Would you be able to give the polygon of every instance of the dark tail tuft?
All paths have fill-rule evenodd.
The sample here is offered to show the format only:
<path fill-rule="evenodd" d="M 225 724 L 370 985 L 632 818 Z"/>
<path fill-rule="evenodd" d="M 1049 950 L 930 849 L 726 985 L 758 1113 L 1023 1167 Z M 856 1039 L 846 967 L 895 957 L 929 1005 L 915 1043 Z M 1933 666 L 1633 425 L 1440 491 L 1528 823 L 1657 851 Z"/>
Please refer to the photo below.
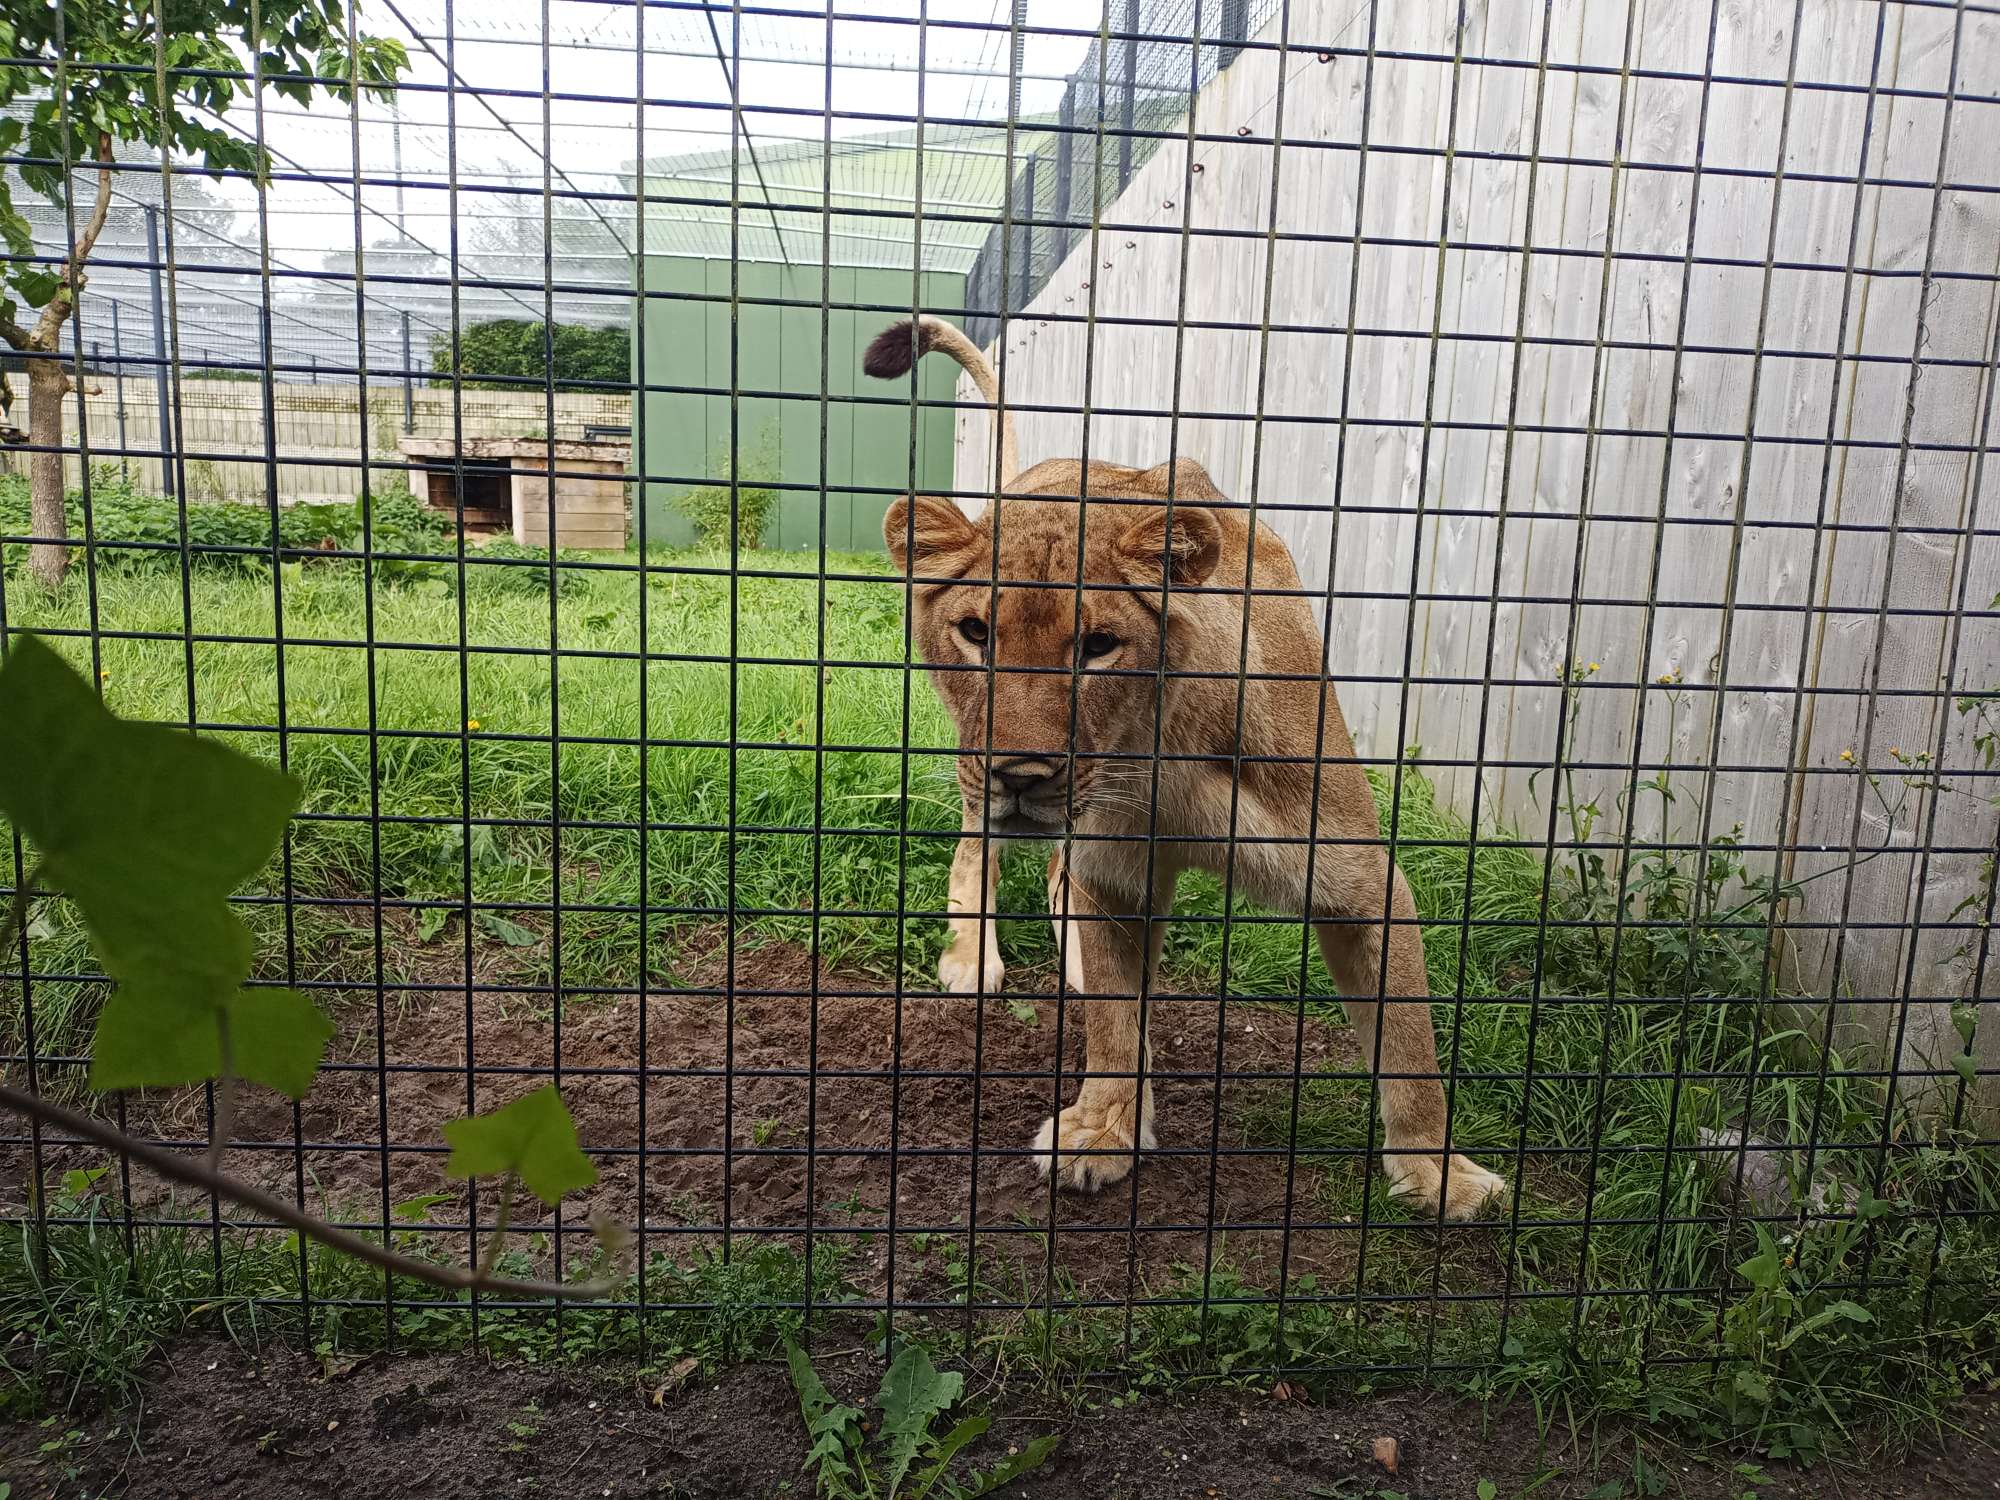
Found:
<path fill-rule="evenodd" d="M 891 379 L 907 375 L 916 356 L 928 349 L 928 339 L 920 324 L 913 338 L 912 321 L 905 318 L 890 325 L 872 341 L 863 355 L 862 368 L 867 375 L 880 379 Z"/>

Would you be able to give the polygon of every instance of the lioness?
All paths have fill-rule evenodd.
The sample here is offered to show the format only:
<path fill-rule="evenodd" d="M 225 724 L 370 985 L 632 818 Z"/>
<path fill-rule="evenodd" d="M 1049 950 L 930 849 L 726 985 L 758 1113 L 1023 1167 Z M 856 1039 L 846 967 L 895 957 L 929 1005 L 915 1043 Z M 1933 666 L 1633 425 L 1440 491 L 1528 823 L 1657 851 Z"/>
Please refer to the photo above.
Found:
<path fill-rule="evenodd" d="M 998 993 L 1004 978 L 994 921 L 981 915 L 997 885 L 1000 840 L 1069 838 L 1049 863 L 1050 906 L 1068 991 L 1087 998 L 1087 1072 L 1076 1101 L 1042 1126 L 1032 1149 L 1065 1185 L 1090 1191 L 1123 1179 L 1155 1138 L 1140 994 L 1150 991 L 1180 871 L 1234 867 L 1236 888 L 1261 903 L 1312 916 L 1323 957 L 1355 1024 L 1364 1056 L 1377 1061 L 1390 1191 L 1446 1218 L 1469 1218 L 1504 1182 L 1446 1146 L 1446 1103 L 1436 1061 L 1423 948 L 1408 887 L 1387 857 L 1370 788 L 1329 685 L 1323 695 L 1321 638 L 1290 553 L 1276 534 L 1259 523 L 1253 552 L 1246 514 L 1231 507 L 1195 462 L 1146 469 L 1051 459 L 1017 475 L 1015 434 L 1001 418 L 1002 495 L 975 522 L 948 500 L 919 496 L 893 503 L 885 519 L 885 542 L 910 581 L 914 637 L 958 729 L 964 818 L 950 883 L 951 934 L 939 978 L 952 993 Z M 937 350 L 958 361 L 997 410 L 997 381 L 983 353 L 952 324 L 930 317 L 891 324 L 865 352 L 864 370 L 880 379 L 906 376 L 918 354 Z M 1316 839 L 1306 840 L 1318 768 Z"/>

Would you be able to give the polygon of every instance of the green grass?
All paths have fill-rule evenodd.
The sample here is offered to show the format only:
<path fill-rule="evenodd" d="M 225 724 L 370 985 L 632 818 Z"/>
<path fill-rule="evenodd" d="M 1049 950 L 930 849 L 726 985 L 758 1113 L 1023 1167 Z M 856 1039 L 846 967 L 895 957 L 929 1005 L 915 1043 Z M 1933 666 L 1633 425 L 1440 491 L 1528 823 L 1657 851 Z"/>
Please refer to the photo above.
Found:
<path fill-rule="evenodd" d="M 406 1352 L 460 1349 L 469 1339 L 468 1298 L 400 1275 L 386 1288 L 383 1273 L 318 1244 L 309 1244 L 303 1267 L 296 1237 L 151 1226 L 125 1227 L 111 1202 L 89 1182 L 73 1181 L 51 1193 L 47 1206 L 54 1223 L 41 1243 L 28 1223 L 0 1225 L 0 1414 L 26 1416 L 94 1400 L 122 1401 L 138 1393 L 146 1360 L 197 1326 L 216 1327 L 252 1348 L 275 1339 L 304 1344 L 325 1358 L 391 1347 Z M 690 1354 L 709 1367 L 728 1360 L 771 1357 L 808 1329 L 800 1310 L 808 1285 L 803 1257 L 780 1244 L 739 1245 L 728 1258 L 709 1244 L 648 1257 L 645 1312 L 573 1303 L 562 1312 L 482 1309 L 480 1343 L 496 1355 L 533 1362 L 644 1359 L 663 1368 Z M 811 1279 L 815 1330 L 848 1296 L 845 1249 L 822 1240 L 815 1250 Z M 457 1237 L 398 1229 L 392 1238 L 403 1253 L 429 1259 L 448 1257 Z M 497 1264 L 501 1274 L 533 1274 L 536 1245 L 503 1253 Z M 629 1274 L 613 1300 L 635 1301 L 638 1279 Z M 188 1219 L 204 1213 L 201 1203 L 183 1203 Z M 314 1310 L 305 1315 L 301 1287 L 309 1287 Z M 597 1273 L 587 1265 L 574 1273 L 581 1280 Z"/>
<path fill-rule="evenodd" d="M 748 941 L 809 937 L 815 885 L 823 912 L 881 912 L 944 907 L 950 840 L 897 838 L 898 828 L 956 830 L 956 784 L 947 757 L 902 757 L 906 706 L 911 745 L 950 744 L 941 708 L 920 677 L 903 686 L 900 590 L 889 580 L 826 584 L 826 607 L 798 555 L 767 553 L 745 563 L 794 576 L 742 579 L 733 590 L 726 579 L 692 572 L 565 571 L 552 615 L 543 571 L 480 558 L 468 564 L 463 685 L 455 568 L 405 583 L 373 583 L 374 695 L 370 702 L 367 580 L 358 563 L 307 564 L 283 581 L 284 636 L 317 643 L 284 648 L 282 710 L 275 648 L 212 638 L 185 650 L 179 636 L 272 637 L 276 604 L 268 573 L 202 571 L 186 604 L 173 574 L 102 570 L 95 589 L 106 702 L 124 716 L 186 721 L 191 654 L 195 718 L 238 747 L 276 759 L 282 736 L 267 726 L 287 725 L 282 750 L 307 793 L 289 845 L 293 890 L 310 896 L 379 892 L 393 901 L 439 903 L 431 943 L 448 955 L 460 940 L 451 905 L 637 905 L 641 895 L 640 837 L 632 828 L 563 826 L 558 879 L 550 821 L 558 799 L 563 824 L 637 823 L 643 774 L 650 833 L 645 859 L 657 975 L 667 974 L 678 930 L 715 920 L 671 915 L 675 908 L 763 910 L 738 926 Z M 534 937 L 509 956 L 516 979 L 584 988 L 637 983 L 638 918 L 621 912 L 567 913 L 558 950 L 545 911 L 500 913 Z M 309 973 L 365 980 L 373 962 L 352 930 L 364 915 L 299 909 L 295 934 Z M 828 959 L 887 973 L 899 949 L 895 921 L 835 914 L 821 924 Z M 77 575 L 53 600 L 17 583 L 9 592 L 11 625 L 84 631 L 92 618 L 86 581 Z M 38 935 L 37 967 L 57 971 L 84 957 L 84 936 L 58 905 L 48 908 Z M 37 991 L 43 1050 L 73 1046 L 86 1019 L 54 984 Z M 821 620 L 828 669 L 683 660 L 639 664 L 638 652 L 642 590 L 650 650 L 697 658 L 818 657 Z M 932 969 L 936 924 L 912 925 L 916 971 Z M 655 558 L 681 570 L 723 567 L 717 553 Z M 879 575 L 882 558 L 831 558 L 834 571 Z M 596 744 L 637 739 L 643 670 L 648 736 L 673 745 Z M 275 913 L 265 909 L 268 960 L 282 959 Z M 471 812 L 471 891 L 463 880 L 466 812 Z M 854 830 L 817 844 L 808 834 L 816 823 Z M 89 664 L 84 640 L 58 640 L 80 667 Z M 819 756 L 806 746 L 820 740 L 861 749 Z M 1010 888 L 1032 900 L 1033 879 Z M 567 653 L 551 660 L 550 631 Z M 725 749 L 730 740 L 777 748 Z M 380 811 L 379 847 L 367 818 Z"/>
<path fill-rule="evenodd" d="M 2000 1198 L 1993 1159 L 1898 1112 L 1879 1209 L 1864 1224 L 1815 1221 L 1792 1245 L 1778 1285 L 1758 1287 L 1738 1269 L 1761 1249 L 1714 1173 L 1691 1148 L 1704 1126 L 1799 1141 L 1818 1117 L 1823 1167 L 1857 1189 L 1873 1183 L 1884 1100 L 1855 1057 L 1818 1057 L 1781 1007 L 1754 1001 L 1765 955 L 1761 904 L 1723 898 L 1744 876 L 1725 843 L 1698 872 L 1690 855 L 1640 850 L 1625 913 L 1673 920 L 1626 930 L 1613 985 L 1606 886 L 1584 883 L 1496 829 L 1472 834 L 1413 772 L 1396 800 L 1400 857 L 1423 915 L 1460 1146 L 1496 1158 L 1528 1151 L 1508 1228 L 1445 1236 L 1409 1222 L 1360 1163 L 1379 1133 L 1366 1080 L 1339 1072 L 1262 1090 L 1235 1105 L 1225 1136 L 1330 1160 L 1305 1211 L 1372 1223 L 1366 1255 L 1339 1284 L 1292 1284 L 1282 1328 L 1268 1293 L 1219 1264 L 1150 1269 L 1155 1290 L 1242 1294 L 1242 1306 L 1142 1308 L 1128 1346 L 1123 1312 L 1032 1314 L 981 1324 L 983 1344 L 1008 1365 L 1047 1376 L 1117 1365 L 1162 1384 L 1271 1364 L 1400 1366 L 1546 1403 L 1712 1423 L 1797 1450 L 1839 1442 L 1859 1420 L 1917 1429 L 1992 1359 L 2000 1254 L 1989 1210 Z M 375 959 L 368 893 L 414 905 L 384 957 L 391 983 L 459 950 L 464 902 L 502 907 L 475 920 L 504 978 L 581 989 L 634 986 L 642 963 L 637 918 L 610 910 L 646 899 L 655 910 L 649 972 L 671 983 L 682 937 L 714 920 L 670 909 L 738 907 L 742 942 L 810 938 L 815 899 L 828 962 L 929 983 L 943 924 L 867 914 L 944 907 L 951 838 L 899 839 L 900 828 L 952 834 L 959 809 L 950 758 L 901 753 L 953 742 L 944 714 L 921 676 L 903 672 L 902 596 L 880 557 L 834 555 L 828 569 L 865 577 L 822 584 L 798 554 L 751 553 L 733 586 L 718 552 L 628 554 L 621 569 L 564 568 L 552 603 L 538 553 L 506 546 L 441 566 L 300 560 L 281 570 L 284 685 L 272 637 L 279 603 L 268 565 L 202 559 L 184 598 L 177 557 L 81 571 L 54 597 L 9 578 L 10 627 L 100 632 L 106 701 L 125 715 L 184 722 L 190 694 L 206 731 L 291 765 L 307 796 L 289 844 L 292 890 L 358 904 L 294 908 L 292 938 L 304 975 L 372 983 Z M 141 1230 L 129 1263 L 122 1232 L 102 1221 L 55 1231 L 45 1277 L 25 1237 L 0 1258 L 0 1331 L 44 1355 L 16 1384 L 45 1405 L 129 1382 L 132 1350 L 161 1344 L 200 1309 L 219 1310 L 240 1333 L 296 1332 L 297 1253 L 270 1239 L 230 1245 L 219 1278 L 202 1233 Z M 767 1246 L 747 1271 L 693 1255 L 657 1263 L 650 1297 L 720 1303 L 722 1324 L 647 1333 L 709 1354 L 779 1327 L 756 1309 L 801 1274 L 788 1250 Z M 1279 1005 L 1299 992 L 1303 933 L 1298 924 L 1245 923 L 1230 932 L 1229 992 Z M 639 1348 L 633 1316 L 595 1313 L 487 1322 L 529 1356 Z M 462 1309 L 411 1305 L 394 1315 L 345 1309 L 311 1331 L 342 1346 L 463 1339 Z M 1009 860 L 998 897 L 1011 964 L 1050 958 L 1038 861 Z M 84 1046 L 98 990 L 49 980 L 36 987 L 37 1047 L 60 1053 Z M 39 971 L 89 970 L 88 942 L 73 914 L 53 900 L 39 907 L 31 943 Z M 1220 979 L 1222 924 L 1184 921 L 1169 940 L 1171 978 L 1204 989 Z M 315 1257 L 314 1294 L 372 1296 L 366 1271 Z M 272 974 L 286 953 L 279 909 L 249 907 Z M 1181 911 L 1219 913 L 1219 884 L 1190 876 Z M 1866 1306 L 1870 1324 L 1832 1314 L 1780 1348 L 1788 1332 L 1847 1299 Z M 1336 1008 L 1316 952 L 1305 970 L 1310 1006 Z M 1508 1286 L 1509 1308 L 1430 1298 Z M 1577 1305 L 1575 1288 L 1668 1290 Z M 763 656 L 837 665 L 727 665 Z M 1040 1284 L 985 1292 L 1032 1301 Z M 560 944 L 544 906 L 563 905 Z"/>

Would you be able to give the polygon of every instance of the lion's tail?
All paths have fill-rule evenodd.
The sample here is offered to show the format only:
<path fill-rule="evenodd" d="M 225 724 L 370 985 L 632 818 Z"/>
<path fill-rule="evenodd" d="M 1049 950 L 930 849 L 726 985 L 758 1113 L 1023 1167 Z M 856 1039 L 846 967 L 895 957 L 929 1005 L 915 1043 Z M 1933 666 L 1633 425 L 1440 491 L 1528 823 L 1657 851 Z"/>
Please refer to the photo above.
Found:
<path fill-rule="evenodd" d="M 959 328 L 947 321 L 928 315 L 894 322 L 872 341 L 861 360 L 864 372 L 875 378 L 892 379 L 907 375 L 919 356 L 938 351 L 949 355 L 970 375 L 981 395 L 999 414 L 1000 486 L 1003 490 L 1019 474 L 1018 449 L 1011 414 L 1002 410 L 996 374 L 984 354 Z"/>

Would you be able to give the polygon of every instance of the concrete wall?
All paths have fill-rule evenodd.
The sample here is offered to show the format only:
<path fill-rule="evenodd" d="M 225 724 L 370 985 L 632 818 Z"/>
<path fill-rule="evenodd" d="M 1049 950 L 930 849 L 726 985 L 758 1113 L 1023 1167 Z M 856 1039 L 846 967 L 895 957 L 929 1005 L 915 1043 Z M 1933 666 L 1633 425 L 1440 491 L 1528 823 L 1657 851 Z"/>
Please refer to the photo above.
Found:
<path fill-rule="evenodd" d="M 188 488 L 196 500 L 266 501 L 266 453 L 275 455 L 280 503 L 354 499 L 358 494 L 363 459 L 376 466 L 376 483 L 404 479 L 396 443 L 405 433 L 402 388 L 374 387 L 368 391 L 369 431 L 365 441 L 358 386 L 283 382 L 274 389 L 275 429 L 267 435 L 261 382 L 189 379 L 178 387 L 178 441 L 186 456 Z M 92 375 L 83 405 L 93 464 L 120 465 L 119 449 L 126 449 L 125 470 L 141 490 L 162 491 L 160 459 L 131 453 L 160 451 L 157 386 L 150 375 L 116 379 Z M 451 437 L 460 427 L 467 438 L 546 436 L 549 397 L 542 390 L 464 391 L 417 386 L 413 388 L 410 430 L 420 436 Z M 621 393 L 558 393 L 555 398 L 557 438 L 580 439 L 586 424 L 629 425 L 631 398 Z M 80 443 L 78 401 L 65 403 L 65 443 Z M 80 458 L 69 459 L 70 483 L 78 482 Z M 18 454 L 8 461 L 22 469 Z"/>
<path fill-rule="evenodd" d="M 1460 810 L 1544 838 L 1566 670 L 1589 677 L 1565 760 L 1604 813 L 1595 837 L 1617 842 L 1631 763 L 1672 762 L 1673 811 L 1642 796 L 1634 838 L 1781 844 L 1781 874 L 1809 882 L 1789 912 L 1796 973 L 1880 1042 L 1907 1018 L 1905 1062 L 1931 1067 L 1959 1049 L 1945 1000 L 1967 993 L 1987 886 L 1982 852 L 1995 841 L 1994 782 L 1953 695 L 2000 685 L 2000 467 L 1987 447 L 2000 282 L 1999 16 L 1964 14 L 1957 91 L 1949 150 L 1939 159 L 1954 11 L 1807 0 L 1795 77 L 1837 88 L 1779 88 L 1702 84 L 1712 7 L 1693 0 L 1638 0 L 1628 48 L 1626 0 L 1554 0 L 1543 71 L 1542 4 L 1512 0 L 1473 5 L 1424 0 L 1361 10 L 1344 0 L 1292 0 L 1286 54 L 1246 52 L 1197 102 L 1196 130 L 1224 138 L 1160 150 L 1082 242 L 997 348 L 1011 400 L 1071 410 L 1019 413 L 1023 461 L 1082 451 L 1086 440 L 1090 456 L 1140 464 L 1188 455 L 1280 531 L 1313 588 L 1330 588 L 1338 692 L 1366 755 L 1413 745 Z M 1715 8 L 1715 75 L 1785 78 L 1793 5 L 1754 0 Z M 1933 753 L 1954 776 L 1941 805 L 1896 774 L 1895 754 Z M 960 487 L 989 472 L 987 423 L 962 413 L 957 427 Z M 1878 17 L 1883 24 L 1873 121 L 1864 136 Z M 2000 1017 L 1987 1017 L 1981 1053 L 2000 1058 Z M 1984 996 L 2000 994 L 1998 953 L 1984 966 Z M 1176 330 L 1176 314 L 1236 327 Z M 1871 786 L 1844 751 L 1881 772 Z"/>
<path fill-rule="evenodd" d="M 730 262 L 686 257 L 647 257 L 644 300 L 645 423 L 634 436 L 634 469 L 647 475 L 648 539 L 684 543 L 693 533 L 673 503 L 699 479 L 721 480 L 731 472 L 731 390 L 738 392 L 734 416 L 740 480 L 779 479 L 786 483 L 764 532 L 764 545 L 807 550 L 819 544 L 822 421 L 825 427 L 826 540 L 829 548 L 881 551 L 881 521 L 892 495 L 873 491 L 950 488 L 953 459 L 953 413 L 949 405 L 919 409 L 914 481 L 907 382 L 882 383 L 862 377 L 858 361 L 868 342 L 912 302 L 912 277 L 908 271 L 834 267 L 823 308 L 821 268 L 742 261 L 737 268 L 736 292 L 743 298 L 780 300 L 790 306 L 744 300 L 732 322 Z M 920 280 L 924 307 L 956 308 L 963 303 L 963 275 L 927 272 Z M 918 391 L 924 401 L 951 402 L 953 368 L 932 359 L 922 365 Z M 881 307 L 879 312 L 853 310 L 856 303 Z M 822 336 L 827 354 L 822 391 Z"/>

